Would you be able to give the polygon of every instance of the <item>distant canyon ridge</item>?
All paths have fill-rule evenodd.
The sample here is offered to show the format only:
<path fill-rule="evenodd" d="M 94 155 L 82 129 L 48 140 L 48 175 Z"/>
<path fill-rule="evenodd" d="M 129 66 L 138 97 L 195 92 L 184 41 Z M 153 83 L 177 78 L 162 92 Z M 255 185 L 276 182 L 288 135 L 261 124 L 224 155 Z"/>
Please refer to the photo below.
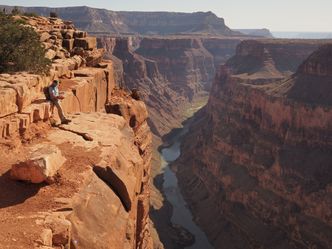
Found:
<path fill-rule="evenodd" d="M 268 29 L 234 30 L 225 25 L 224 19 L 217 16 L 211 12 L 197 12 L 191 13 L 169 12 L 147 12 L 125 11 L 115 11 L 104 9 L 100 9 L 83 6 L 78 7 L 65 7 L 59 8 L 37 7 L 18 7 L 19 11 L 35 13 L 44 16 L 49 16 L 50 12 L 54 12 L 61 18 L 67 20 L 72 20 L 78 28 L 93 33 L 130 34 L 153 35 L 162 35 L 181 34 L 186 35 L 191 34 L 195 35 L 200 34 L 205 35 L 228 36 L 256 36 L 273 37 Z M 8 13 L 15 7 L 0 5 L 1 9 L 5 8 Z"/>

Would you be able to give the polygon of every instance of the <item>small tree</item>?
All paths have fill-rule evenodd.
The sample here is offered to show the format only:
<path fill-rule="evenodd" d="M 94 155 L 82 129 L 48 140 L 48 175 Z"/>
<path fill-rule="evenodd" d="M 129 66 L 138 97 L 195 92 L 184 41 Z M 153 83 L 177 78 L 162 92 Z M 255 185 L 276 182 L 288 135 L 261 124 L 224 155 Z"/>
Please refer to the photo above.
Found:
<path fill-rule="evenodd" d="M 31 27 L 26 27 L 20 24 L 20 22 L 14 20 L 10 17 L 1 13 L 0 15 L 0 73 L 7 72 L 27 71 L 35 73 L 48 73 L 50 68 L 51 62 L 49 59 L 45 58 L 45 50 L 40 41 L 39 36 Z"/>
<path fill-rule="evenodd" d="M 38 14 L 37 14 L 33 12 L 25 12 L 21 15 L 29 17 L 38 17 Z"/>
<path fill-rule="evenodd" d="M 20 15 L 21 13 L 17 6 L 16 6 L 12 9 L 11 14 L 14 15 Z"/>
<path fill-rule="evenodd" d="M 58 14 L 55 12 L 50 12 L 50 17 L 53 18 L 58 18 Z"/>

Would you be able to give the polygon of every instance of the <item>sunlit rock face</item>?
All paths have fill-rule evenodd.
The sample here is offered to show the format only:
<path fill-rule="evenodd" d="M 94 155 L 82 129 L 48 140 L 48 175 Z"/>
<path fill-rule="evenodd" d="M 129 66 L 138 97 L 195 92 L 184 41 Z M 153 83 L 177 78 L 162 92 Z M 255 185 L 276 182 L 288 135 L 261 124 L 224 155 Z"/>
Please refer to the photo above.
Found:
<path fill-rule="evenodd" d="M 250 77 L 250 74 L 244 71 L 238 72 L 238 63 L 233 63 L 242 56 L 257 58 L 264 62 L 264 51 L 261 44 L 249 49 L 238 47 L 238 53 L 223 66 L 219 70 L 211 90 L 208 105 L 195 116 L 193 125 L 182 146 L 182 154 L 175 165 L 180 184 L 199 223 L 207 233 L 215 248 L 331 248 L 332 220 L 331 192 L 332 188 L 331 162 L 332 158 L 332 109 L 330 100 L 331 72 L 331 45 L 321 47 L 308 57 L 291 76 L 271 77 L 266 79 Z M 254 74 L 261 74 L 259 63 Z M 254 66 L 242 64 L 242 69 Z M 273 65 L 278 69 L 278 62 Z"/>
<path fill-rule="evenodd" d="M 0 239 L 1 248 L 68 248 L 153 249 L 150 227 L 149 211 L 150 189 L 150 177 L 152 150 L 152 134 L 147 123 L 148 113 L 144 102 L 119 89 L 122 82 L 117 73 L 116 62 L 103 60 L 104 50 L 96 47 L 96 38 L 88 36 L 86 32 L 77 30 L 71 22 L 57 18 L 35 17 L 21 17 L 40 34 L 40 38 L 47 49 L 46 55 L 53 61 L 49 75 L 38 75 L 22 72 L 11 74 L 0 74 L 0 189 L 0 214 L 1 218 Z M 52 115 L 51 102 L 46 99 L 45 90 L 55 78 L 61 81 L 59 89 L 64 98 L 61 103 L 64 113 L 72 121 L 68 124 L 59 124 L 59 118 L 56 113 Z"/>

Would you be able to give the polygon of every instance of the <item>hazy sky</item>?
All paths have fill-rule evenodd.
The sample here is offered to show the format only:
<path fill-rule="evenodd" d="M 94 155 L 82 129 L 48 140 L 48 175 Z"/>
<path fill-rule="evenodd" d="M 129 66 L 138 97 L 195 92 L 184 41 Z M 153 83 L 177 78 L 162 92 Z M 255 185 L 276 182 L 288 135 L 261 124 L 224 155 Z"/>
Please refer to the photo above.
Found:
<path fill-rule="evenodd" d="M 0 0 L 0 4 L 7 5 L 30 6 L 50 6 L 54 7 L 75 6 L 80 6 L 84 5 L 92 7 L 103 8 L 114 10 L 158 11 L 176 11 L 183 12 L 206 11 L 211 11 L 224 18 L 227 25 L 232 28 L 261 28 L 266 27 L 273 31 L 316 31 L 314 32 L 332 31 L 332 0 L 112 0 L 96 0 L 92 1 L 82 0 L 76 0 L 72 1 L 66 0 L 51 0 L 47 1 L 39 0 Z"/>

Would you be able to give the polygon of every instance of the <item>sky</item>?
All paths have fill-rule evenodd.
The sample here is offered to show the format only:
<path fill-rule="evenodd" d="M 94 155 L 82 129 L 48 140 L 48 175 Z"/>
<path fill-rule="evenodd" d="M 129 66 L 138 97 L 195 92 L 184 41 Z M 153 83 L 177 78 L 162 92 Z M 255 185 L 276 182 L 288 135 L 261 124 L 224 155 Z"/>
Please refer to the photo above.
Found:
<path fill-rule="evenodd" d="M 332 32 L 332 0 L 137 0 L 96 0 L 92 1 L 82 0 L 76 0 L 72 1 L 66 0 L 51 0 L 47 1 L 43 0 L 0 0 L 0 5 L 35 6 L 61 7 L 72 6 L 80 6 L 84 5 L 92 7 L 114 10 L 154 11 L 173 11 L 182 12 L 211 11 L 220 17 L 224 17 L 226 25 L 233 29 L 238 28 L 267 28 L 273 31 L 295 31 L 328 32 Z"/>

